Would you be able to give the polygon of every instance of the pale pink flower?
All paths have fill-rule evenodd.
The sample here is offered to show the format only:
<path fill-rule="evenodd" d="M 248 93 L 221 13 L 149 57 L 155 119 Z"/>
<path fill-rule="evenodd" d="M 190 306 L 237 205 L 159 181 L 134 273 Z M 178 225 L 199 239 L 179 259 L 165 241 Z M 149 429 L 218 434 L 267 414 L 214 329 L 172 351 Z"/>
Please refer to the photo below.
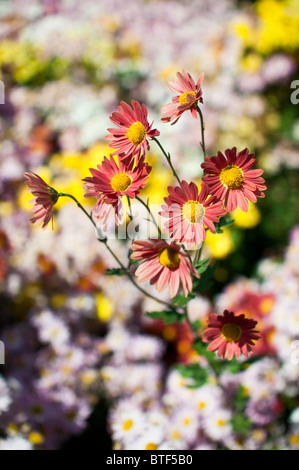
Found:
<path fill-rule="evenodd" d="M 255 165 L 257 161 L 247 148 L 237 154 L 236 146 L 234 148 L 225 150 L 225 157 L 220 151 L 216 156 L 208 157 L 201 165 L 205 174 L 202 179 L 208 186 L 211 195 L 224 202 L 225 207 L 228 212 L 232 212 L 239 206 L 242 211 L 247 212 L 249 207 L 248 200 L 254 203 L 257 201 L 257 197 L 264 198 L 265 196 L 263 191 L 267 189 L 264 179 L 260 177 L 263 173 L 263 169 L 250 169 Z"/>
<path fill-rule="evenodd" d="M 153 123 L 149 124 L 147 116 L 148 116 L 148 112 L 146 106 L 136 101 L 132 100 L 131 104 L 132 106 L 122 101 L 118 108 L 118 112 L 113 112 L 110 120 L 119 127 L 119 129 L 111 128 L 107 130 L 111 133 L 106 136 L 107 139 L 111 140 L 110 147 L 117 150 L 110 155 L 117 155 L 121 158 L 127 158 L 134 159 L 135 155 L 137 155 L 137 161 L 141 154 L 150 149 L 148 138 L 158 137 L 161 133 L 156 129 L 152 129 Z"/>
<path fill-rule="evenodd" d="M 207 185 L 203 183 L 200 193 L 196 184 L 192 182 L 188 184 L 186 181 L 181 181 L 181 187 L 168 187 L 169 196 L 164 198 L 165 202 L 162 206 L 161 216 L 168 219 L 164 225 L 164 230 L 170 233 L 173 238 L 181 243 L 185 243 L 189 249 L 194 245 L 198 245 L 205 240 L 206 234 L 205 225 L 213 232 L 216 232 L 214 222 L 218 222 L 218 218 L 224 215 L 226 212 L 222 207 L 223 203 L 209 196 L 209 190 Z"/>
<path fill-rule="evenodd" d="M 56 203 L 59 197 L 59 195 L 55 189 L 51 187 L 39 176 L 31 171 L 28 174 L 27 171 L 24 175 L 26 179 L 26 183 L 28 186 L 30 191 L 35 197 L 29 202 L 35 205 L 30 209 L 33 214 L 30 221 L 35 225 L 42 222 L 42 229 L 46 228 L 48 224 L 53 217 L 53 207 Z"/>
<path fill-rule="evenodd" d="M 186 298 L 193 288 L 192 279 L 192 274 L 198 278 L 198 274 L 192 265 L 186 253 L 181 250 L 180 246 L 173 242 L 169 244 L 165 241 L 157 239 L 151 239 L 147 241 L 137 240 L 132 244 L 132 250 L 131 259 L 142 261 L 135 273 L 139 282 L 150 281 L 151 284 L 155 284 L 156 289 L 161 292 L 169 285 L 170 298 L 174 297 L 178 292 L 181 283 Z"/>
<path fill-rule="evenodd" d="M 177 80 L 175 80 L 168 82 L 169 88 L 177 95 L 172 99 L 172 103 L 162 106 L 162 115 L 161 122 L 169 122 L 173 121 L 172 125 L 176 123 L 181 116 L 185 111 L 190 110 L 193 117 L 197 120 L 197 101 L 202 102 L 202 90 L 201 86 L 205 75 L 202 72 L 196 84 L 190 74 L 184 71 L 177 73 Z"/>
<path fill-rule="evenodd" d="M 131 198 L 136 197 L 145 186 L 151 170 L 151 166 L 144 162 L 144 157 L 140 158 L 135 166 L 134 160 L 129 161 L 129 159 L 123 160 L 119 160 L 118 164 L 112 156 L 110 160 L 105 157 L 102 164 L 97 166 L 97 169 L 89 168 L 92 177 L 87 177 L 82 180 L 86 183 L 83 186 L 86 191 L 85 197 L 92 197 L 103 198 L 103 195 L 106 203 L 116 203 L 117 199 L 122 196 L 125 195 Z"/>

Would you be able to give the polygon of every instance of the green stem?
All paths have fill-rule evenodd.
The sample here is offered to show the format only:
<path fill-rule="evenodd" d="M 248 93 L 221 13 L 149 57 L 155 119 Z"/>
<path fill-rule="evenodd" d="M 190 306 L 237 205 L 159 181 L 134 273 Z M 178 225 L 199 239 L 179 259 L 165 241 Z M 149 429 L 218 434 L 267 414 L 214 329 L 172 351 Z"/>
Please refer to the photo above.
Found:
<path fill-rule="evenodd" d="M 127 200 L 129 208 L 129 217 L 132 222 L 133 217 L 132 214 L 131 202 L 129 196 L 125 196 L 127 197 Z"/>
<path fill-rule="evenodd" d="M 142 199 L 137 196 L 136 197 L 136 198 L 147 210 L 154 224 L 157 229 L 159 234 L 159 238 L 161 238 L 162 233 L 160 228 L 154 217 L 154 216 L 151 211 L 149 207 Z"/>
<path fill-rule="evenodd" d="M 146 296 L 157 302 L 166 306 L 170 309 L 174 309 L 174 306 L 170 304 L 169 303 L 157 298 L 147 292 L 138 285 L 134 279 L 131 274 L 113 251 L 109 246 L 107 242 L 107 239 L 102 240 L 98 239 L 99 243 L 104 243 L 107 249 L 119 265 L 126 273 L 127 276 L 135 287 L 142 293 Z M 66 193 L 59 193 L 59 197 L 67 197 L 71 198 L 84 213 L 89 219 L 92 223 L 95 228 L 97 226 L 96 225 L 92 218 L 85 209 L 73 195 Z"/>
<path fill-rule="evenodd" d="M 157 143 L 165 157 L 166 157 L 168 163 L 172 171 L 174 176 L 177 180 L 180 186 L 181 186 L 181 182 L 179 177 L 176 172 L 173 166 L 171 161 L 171 157 L 169 153 L 166 153 L 166 152 L 161 144 L 157 138 L 153 137 L 152 140 L 153 140 Z"/>
<path fill-rule="evenodd" d="M 68 197 L 72 199 L 77 205 L 85 214 L 89 219 L 96 228 L 96 225 L 92 218 L 92 217 L 85 209 L 80 203 L 73 195 L 66 193 L 59 193 L 58 196 L 61 197 Z"/>
<path fill-rule="evenodd" d="M 203 152 L 204 158 L 205 160 L 206 158 L 205 140 L 204 133 L 204 129 L 205 131 L 203 116 L 202 112 L 198 104 L 196 104 L 196 108 L 198 113 L 200 117 L 201 125 L 201 137 L 202 139 L 201 144 Z"/>

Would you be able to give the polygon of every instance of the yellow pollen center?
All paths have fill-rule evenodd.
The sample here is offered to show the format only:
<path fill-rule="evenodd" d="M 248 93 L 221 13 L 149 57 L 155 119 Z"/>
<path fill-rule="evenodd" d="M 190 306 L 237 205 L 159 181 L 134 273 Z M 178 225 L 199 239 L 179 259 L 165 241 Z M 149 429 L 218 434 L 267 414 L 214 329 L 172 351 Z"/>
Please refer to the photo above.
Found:
<path fill-rule="evenodd" d="M 198 404 L 198 408 L 201 409 L 205 408 L 205 403 L 203 402 L 199 402 Z"/>
<path fill-rule="evenodd" d="M 133 145 L 137 146 L 141 143 L 142 143 L 146 135 L 146 131 L 144 126 L 141 122 L 137 121 L 129 127 L 128 131 L 127 131 L 126 135 Z"/>
<path fill-rule="evenodd" d="M 217 423 L 220 427 L 224 426 L 225 422 L 226 421 L 221 420 L 220 418 Z"/>
<path fill-rule="evenodd" d="M 160 253 L 159 258 L 160 264 L 170 269 L 174 270 L 178 268 L 179 266 L 181 261 L 179 252 L 170 247 L 166 247 L 165 249 L 164 247 Z"/>
<path fill-rule="evenodd" d="M 225 341 L 230 342 L 235 342 L 239 340 L 242 334 L 242 330 L 240 326 L 236 324 L 232 323 L 225 323 L 221 329 L 221 334 Z"/>
<path fill-rule="evenodd" d="M 157 445 L 153 443 L 149 443 L 148 445 L 147 443 L 145 450 L 157 450 Z"/>
<path fill-rule="evenodd" d="M 183 105 L 188 104 L 191 106 L 196 100 L 196 93 L 193 91 L 189 91 L 182 93 L 179 97 L 179 101 L 180 105 Z M 194 99 L 191 101 L 190 102 L 188 98 L 191 96 Z"/>
<path fill-rule="evenodd" d="M 195 223 L 202 222 L 204 214 L 204 209 L 202 205 L 199 202 L 190 200 L 189 201 L 185 203 L 182 209 L 183 217 L 189 222 L 194 224 Z"/>
<path fill-rule="evenodd" d="M 125 173 L 117 173 L 112 178 L 110 183 L 113 190 L 117 192 L 122 192 L 127 190 L 130 185 L 131 185 L 132 181 L 131 177 Z"/>
<path fill-rule="evenodd" d="M 133 422 L 130 418 L 129 420 L 125 421 L 123 425 L 123 429 L 126 431 L 130 430 L 131 426 L 132 428 Z"/>
<path fill-rule="evenodd" d="M 234 166 L 228 166 L 222 170 L 220 174 L 220 179 L 223 184 L 229 189 L 238 189 L 242 186 L 243 182 L 243 174 L 242 170 L 238 167 Z"/>

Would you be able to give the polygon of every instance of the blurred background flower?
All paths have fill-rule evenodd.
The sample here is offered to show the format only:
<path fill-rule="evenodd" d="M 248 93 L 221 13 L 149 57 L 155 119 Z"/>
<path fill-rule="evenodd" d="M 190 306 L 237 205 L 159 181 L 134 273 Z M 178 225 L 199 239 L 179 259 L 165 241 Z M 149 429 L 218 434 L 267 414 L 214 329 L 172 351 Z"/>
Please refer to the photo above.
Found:
<path fill-rule="evenodd" d="M 295 351 L 299 336 L 299 223 L 298 218 L 299 196 L 298 105 L 291 103 L 291 83 L 299 77 L 299 0 L 218 1 L 206 0 L 108 0 L 77 2 L 73 0 L 1 0 L 0 5 L 0 78 L 5 86 L 5 104 L 0 105 L 0 339 L 5 344 L 5 365 L 0 366 L 0 449 L 91 449 L 100 442 L 103 449 L 298 449 L 299 358 Z M 172 93 L 165 84 L 184 68 L 195 78 L 204 72 L 202 109 L 204 117 L 207 152 L 209 157 L 234 146 L 254 152 L 267 183 L 266 197 L 251 205 L 247 214 L 237 209 L 232 215 L 235 222 L 215 235 L 208 232 L 203 255 L 211 260 L 211 276 L 202 295 L 197 295 L 188 306 L 189 317 L 203 327 L 210 313 L 228 309 L 256 320 L 262 335 L 251 364 L 236 372 L 235 362 L 223 363 L 219 380 L 193 345 L 190 328 L 184 323 L 165 324 L 162 320 L 149 318 L 144 313 L 160 309 L 153 300 L 144 298 L 127 280 L 105 275 L 107 268 L 117 267 L 114 259 L 96 240 L 95 234 L 73 202 L 60 199 L 54 207 L 54 231 L 50 226 L 44 231 L 29 225 L 30 196 L 22 175 L 30 169 L 58 190 L 73 194 L 91 212 L 96 201 L 85 199 L 81 180 L 111 152 L 105 136 L 111 124 L 109 117 L 122 100 L 144 102 L 181 179 L 200 181 L 202 176 L 199 122 L 186 112 L 174 127 L 161 123 L 161 106 L 172 100 Z M 146 159 L 153 168 L 144 196 L 159 205 L 167 195 L 166 186 L 176 183 L 154 142 Z M 122 261 L 127 263 L 128 240 L 111 240 L 111 245 Z M 167 301 L 167 292 L 159 297 Z"/>

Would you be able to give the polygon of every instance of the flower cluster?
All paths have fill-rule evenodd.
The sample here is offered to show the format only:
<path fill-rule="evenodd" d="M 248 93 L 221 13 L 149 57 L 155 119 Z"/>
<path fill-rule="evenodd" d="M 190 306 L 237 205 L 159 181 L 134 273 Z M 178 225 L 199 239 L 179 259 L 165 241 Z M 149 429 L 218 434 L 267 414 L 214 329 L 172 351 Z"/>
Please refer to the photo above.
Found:
<path fill-rule="evenodd" d="M 24 10 L 22 0 L 14 0 L 1 11 L 0 70 L 0 126 L 0 450 L 83 449 L 100 441 L 105 449 L 150 450 L 254 449 L 299 449 L 298 399 L 298 227 L 293 228 L 285 256 L 283 251 L 289 231 L 297 223 L 298 191 L 298 122 L 290 94 L 297 79 L 298 59 L 297 23 L 296 0 L 258 0 L 249 7 L 240 2 L 203 0 L 149 2 L 145 0 L 83 2 L 28 0 Z M 28 201 L 33 205 L 28 218 Z"/>

